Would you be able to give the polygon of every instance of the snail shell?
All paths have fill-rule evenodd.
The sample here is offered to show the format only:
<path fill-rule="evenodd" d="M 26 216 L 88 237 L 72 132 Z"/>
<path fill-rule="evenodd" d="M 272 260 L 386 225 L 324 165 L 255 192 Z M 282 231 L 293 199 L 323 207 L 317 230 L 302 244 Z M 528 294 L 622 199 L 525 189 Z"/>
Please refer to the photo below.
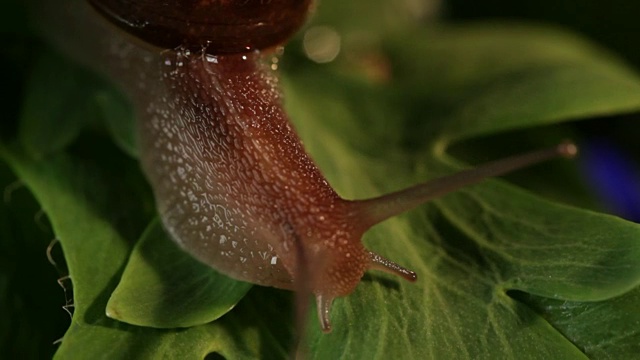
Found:
<path fill-rule="evenodd" d="M 268 48 L 282 43 L 295 33 L 304 23 L 312 0 L 184 0 L 178 1 L 156 0 L 88 0 L 93 6 L 115 24 L 128 33 L 158 47 L 170 49 L 181 47 L 197 51 L 203 48 L 210 54 L 234 54 Z"/>

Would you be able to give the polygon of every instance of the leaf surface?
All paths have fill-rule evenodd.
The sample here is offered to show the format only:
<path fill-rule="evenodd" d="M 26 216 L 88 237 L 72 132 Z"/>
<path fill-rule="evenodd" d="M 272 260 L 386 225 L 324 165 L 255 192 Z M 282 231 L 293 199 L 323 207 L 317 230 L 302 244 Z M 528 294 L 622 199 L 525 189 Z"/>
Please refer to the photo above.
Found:
<path fill-rule="evenodd" d="M 136 325 L 164 328 L 188 327 L 208 323 L 217 319 L 232 309 L 251 287 L 251 284 L 233 280 L 215 271 L 208 266 L 199 262 L 180 249 L 169 237 L 157 219 L 151 223 L 135 246 L 125 271 L 107 306 L 107 315 L 112 318 Z"/>

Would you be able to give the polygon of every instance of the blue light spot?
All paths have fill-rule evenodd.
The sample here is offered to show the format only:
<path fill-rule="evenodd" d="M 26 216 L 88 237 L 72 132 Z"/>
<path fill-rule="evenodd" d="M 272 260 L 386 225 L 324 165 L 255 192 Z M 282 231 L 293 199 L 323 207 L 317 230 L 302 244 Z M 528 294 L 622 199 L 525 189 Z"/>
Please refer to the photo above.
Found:
<path fill-rule="evenodd" d="M 587 177 L 587 182 L 594 191 L 599 200 L 613 213 L 626 219 L 636 222 L 640 222 L 640 172 L 637 166 L 628 156 L 612 143 L 601 139 L 587 141 L 584 145 L 581 158 L 581 166 Z"/>

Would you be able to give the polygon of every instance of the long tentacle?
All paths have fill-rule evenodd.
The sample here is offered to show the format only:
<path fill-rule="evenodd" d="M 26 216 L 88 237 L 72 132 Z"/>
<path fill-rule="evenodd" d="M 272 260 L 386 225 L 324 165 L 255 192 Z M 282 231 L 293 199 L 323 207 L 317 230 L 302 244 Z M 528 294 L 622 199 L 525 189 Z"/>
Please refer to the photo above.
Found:
<path fill-rule="evenodd" d="M 361 217 L 364 224 L 371 226 L 394 216 L 412 209 L 432 199 L 442 196 L 466 186 L 480 182 L 486 178 L 498 176 L 557 157 L 571 158 L 577 154 L 577 148 L 572 142 L 565 142 L 553 147 L 530 152 L 487 163 L 483 165 L 451 175 L 436 179 L 395 192 L 371 199 L 356 201 L 361 212 Z"/>

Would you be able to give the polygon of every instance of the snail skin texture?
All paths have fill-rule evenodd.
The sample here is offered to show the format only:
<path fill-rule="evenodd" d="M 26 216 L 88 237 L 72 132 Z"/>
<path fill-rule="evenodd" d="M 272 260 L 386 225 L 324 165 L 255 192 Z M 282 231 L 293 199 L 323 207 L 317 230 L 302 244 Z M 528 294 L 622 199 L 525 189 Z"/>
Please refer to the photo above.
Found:
<path fill-rule="evenodd" d="M 151 0 L 90 0 L 93 10 L 80 2 L 74 16 L 82 25 L 83 33 L 99 38 L 85 42 L 105 66 L 100 69 L 116 81 L 131 98 L 136 109 L 140 161 L 152 188 L 163 224 L 174 240 L 189 254 L 230 277 L 261 285 L 293 290 L 307 289 L 316 297 L 319 318 L 323 331 L 330 331 L 330 308 L 334 298 L 351 294 L 367 269 L 383 270 L 415 282 L 415 273 L 366 249 L 361 242 L 362 235 L 373 225 L 461 187 L 557 156 L 573 156 L 577 149 L 570 143 L 509 158 L 373 199 L 353 201 L 343 199 L 335 192 L 307 154 L 284 111 L 275 73 L 260 61 L 271 49 L 282 44 L 303 24 L 311 2 L 307 0 L 239 1 L 212 1 L 196 0 L 171 2 Z M 112 24 L 100 20 L 98 13 Z"/>

